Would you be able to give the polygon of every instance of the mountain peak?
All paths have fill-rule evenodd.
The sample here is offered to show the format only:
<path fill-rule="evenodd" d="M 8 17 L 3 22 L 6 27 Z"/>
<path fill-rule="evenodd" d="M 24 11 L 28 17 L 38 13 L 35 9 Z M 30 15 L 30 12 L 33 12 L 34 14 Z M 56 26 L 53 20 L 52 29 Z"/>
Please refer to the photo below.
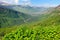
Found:
<path fill-rule="evenodd" d="M 59 4 L 56 8 L 56 9 L 60 11 L 60 6 Z"/>
<path fill-rule="evenodd" d="M 60 7 L 60 5 L 57 6 Z"/>
<path fill-rule="evenodd" d="M 59 5 L 56 7 L 60 9 L 60 5 Z"/>

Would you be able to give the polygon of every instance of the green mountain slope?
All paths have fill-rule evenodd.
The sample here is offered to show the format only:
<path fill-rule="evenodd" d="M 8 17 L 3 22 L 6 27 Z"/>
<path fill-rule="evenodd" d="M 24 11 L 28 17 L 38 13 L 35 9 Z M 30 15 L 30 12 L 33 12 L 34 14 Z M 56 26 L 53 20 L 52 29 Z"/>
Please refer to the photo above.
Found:
<path fill-rule="evenodd" d="M 0 27 L 4 27 L 5 25 L 5 27 L 14 25 L 18 25 L 26 22 L 25 21 L 25 20 L 31 18 L 31 16 L 27 14 L 21 13 L 23 12 L 18 12 L 13 10 L 1 7 L 0 8 Z"/>
<path fill-rule="evenodd" d="M 53 10 L 51 9 L 51 11 L 49 11 L 46 13 L 39 16 L 38 17 L 35 17 L 32 19 L 34 21 L 34 19 L 36 20 L 37 19 L 38 21 L 37 22 L 36 21 L 32 23 L 30 23 L 30 24 L 28 23 L 27 24 L 22 24 L 22 25 L 20 25 L 21 23 L 26 23 L 26 20 L 29 20 L 29 22 L 31 17 L 30 15 L 28 15 L 21 12 L 18 12 L 16 10 L 14 11 L 14 10 L 8 9 L 3 7 L 3 8 L 0 8 L 0 27 L 4 27 L 4 26 L 7 26 L 7 28 L 2 28 L 2 29 L 0 29 L 1 32 L 0 33 L 0 37 L 2 36 L 3 37 L 3 40 L 60 40 L 60 6 L 57 7 L 55 8 Z M 20 9 L 17 6 L 16 8 Z M 8 26 L 10 26 L 10 28 L 8 28 Z M 18 25 L 18 26 L 15 26 L 15 25 Z M 14 25 L 14 27 L 12 27 Z M 18 30 L 16 30 L 17 28 Z M 20 11 L 20 10 L 17 10 Z M 40 18 L 38 19 L 38 18 Z M 14 31 L 12 32 L 12 31 Z M 5 34 L 7 34 L 5 35 Z M 29 9 L 30 9 L 30 8 Z M 32 10 L 31 10 L 32 11 Z M 34 11 L 34 10 L 33 11 Z M 26 12 L 26 11 L 25 11 Z M 20 25 L 20 26 L 19 25 Z M 19 29 L 18 29 L 19 28 Z M 1 30 L 2 30 L 2 31 Z M 10 33 L 11 32 L 11 33 Z M 9 33 L 9 34 L 8 34 Z M 4 36 L 4 37 L 3 37 Z"/>
<path fill-rule="evenodd" d="M 48 14 L 46 14 L 44 15 L 45 19 L 41 21 L 43 23 L 41 24 L 52 25 L 59 25 L 60 23 L 60 9 L 59 11 L 56 7 L 53 11 Z"/>
<path fill-rule="evenodd" d="M 57 6 L 57 8 L 55 8 L 52 12 L 44 14 L 44 15 L 40 17 L 42 18 L 44 19 L 38 22 L 32 23 L 34 24 L 25 25 L 21 25 L 20 28 L 15 31 L 12 32 L 4 36 L 3 40 L 60 40 L 60 10 Z M 43 17 L 44 17 L 45 18 L 43 18 Z"/>

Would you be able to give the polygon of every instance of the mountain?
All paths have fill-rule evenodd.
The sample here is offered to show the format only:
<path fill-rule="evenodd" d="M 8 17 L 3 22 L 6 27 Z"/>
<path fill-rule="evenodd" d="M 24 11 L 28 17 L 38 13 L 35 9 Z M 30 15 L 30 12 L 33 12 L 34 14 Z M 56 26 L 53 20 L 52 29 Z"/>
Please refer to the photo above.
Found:
<path fill-rule="evenodd" d="M 26 14 L 35 15 L 33 16 L 38 15 L 43 14 L 48 12 L 46 11 L 53 9 L 51 8 L 43 7 L 39 7 L 26 5 L 27 6 L 19 5 L 13 5 L 6 3 L 2 3 L 1 2 L 1 6 L 5 7 L 6 8 L 11 9 L 16 11 L 25 13 Z M 2 5 L 2 4 L 6 4 L 4 5 Z M 8 4 L 8 5 L 7 6 L 7 4 Z"/>
<path fill-rule="evenodd" d="M 41 7 L 36 7 L 28 6 L 16 5 L 11 5 L 7 3 L 1 2 L 0 3 L 0 16 L 1 14 L 0 21 L 1 19 L 0 23 L 0 27 L 9 26 L 17 25 L 27 22 L 34 20 L 36 21 L 38 18 L 34 16 L 32 19 L 30 15 L 35 15 L 40 14 L 38 15 L 42 14 L 48 10 L 49 10 L 49 8 Z M 1 5 L 4 4 L 6 5 Z M 8 4 L 8 5 L 7 6 L 7 4 Z M 36 20 L 36 18 L 37 18 L 37 19 Z"/>
<path fill-rule="evenodd" d="M 15 10 L 21 12 L 32 15 L 39 15 L 43 13 L 44 13 L 48 12 L 46 11 L 50 9 L 45 7 L 40 7 L 28 6 L 16 5 L 1 5 L 3 6 L 10 9 Z"/>
<path fill-rule="evenodd" d="M 24 14 L 24 13 L 13 10 L 3 7 L 0 6 L 0 29 L 2 27 L 6 27 L 15 25 L 19 25 L 26 22 L 27 19 L 31 18 L 31 16 L 27 14 Z"/>
<path fill-rule="evenodd" d="M 10 15 L 7 15 L 8 16 L 8 18 L 11 17 L 13 19 L 14 18 L 16 21 L 17 19 L 19 19 L 18 23 L 15 23 L 18 24 L 20 22 L 20 19 L 22 20 L 22 19 L 26 19 L 25 17 L 27 17 L 28 16 L 27 20 L 31 18 L 29 18 L 30 16 L 28 16 L 28 14 L 35 15 L 39 14 L 39 16 L 37 17 L 34 16 L 34 18 L 32 20 L 34 20 L 35 19 L 36 20 L 36 18 L 39 20 L 40 19 L 40 21 L 43 23 L 46 24 L 45 22 L 48 22 L 49 24 L 52 23 L 52 21 L 54 22 L 55 21 L 58 19 L 59 20 L 59 15 L 60 15 L 60 5 L 55 8 L 52 7 L 52 8 L 45 8 L 45 7 L 32 7 L 32 6 L 22 6 L 22 5 L 0 5 L 0 7 L 5 8 L 3 9 L 0 14 L 2 13 L 3 10 L 4 13 L 6 12 L 4 10 L 7 10 L 7 12 L 6 13 L 11 14 L 11 16 Z M 21 13 L 21 18 L 20 18 L 20 14 L 19 13 Z M 14 11 L 14 12 L 12 12 L 12 14 L 11 14 L 11 11 Z M 11 21 L 13 22 L 12 20 L 9 21 L 11 23 L 10 21 Z M 23 20 L 23 22 L 26 22 Z M 16 14 L 16 12 L 18 13 Z M 4 14 L 3 16 L 5 16 Z M 16 20 L 15 18 L 17 18 Z M 13 15 L 15 15 L 13 16 Z M 14 18 L 14 17 L 16 17 Z M 57 19 L 55 20 L 55 19 Z M 13 24 L 15 24 L 13 23 Z M 1 10 L 1 9 L 0 10 Z M 9 10 L 9 11 L 8 10 Z M 19 15 L 19 16 L 18 16 Z M 23 15 L 24 15 L 24 16 Z M 27 15 L 27 16 L 26 15 Z M 19 19 L 20 18 L 20 19 Z M 42 21 L 41 21 L 42 20 Z M 2 22 L 2 21 L 1 21 Z M 21 21 L 22 22 L 22 21 Z M 0 23 L 1 24 L 1 23 Z M 5 23 L 6 24 L 6 23 Z"/>
<path fill-rule="evenodd" d="M 54 25 L 57 26 L 55 25 L 60 25 L 60 8 L 59 10 L 60 6 L 58 6 L 56 7 L 51 11 L 45 14 L 42 14 L 40 17 L 41 20 L 40 23 L 37 23 L 44 26 Z"/>
<path fill-rule="evenodd" d="M 46 11 L 47 11 L 48 8 L 42 7 L 37 7 L 25 6 L 20 6 L 22 5 L 18 6 L 20 5 L 16 5 L 11 9 L 18 11 L 22 11 L 20 12 L 26 13 L 32 15 L 38 15 Z"/>
<path fill-rule="evenodd" d="M 54 8 L 50 7 L 49 8 L 48 7 L 36 7 L 36 6 L 29 6 L 29 5 L 24 6 L 24 5 L 12 5 L 7 3 L 7 4 L 5 3 L 4 4 L 6 4 L 6 5 L 0 5 L 6 8 L 8 8 L 8 9 L 12 9 L 12 10 L 18 11 L 18 12 L 22 12 L 26 14 L 34 15 L 35 16 L 35 15 L 40 15 L 41 14 L 47 13 L 48 11 L 50 11 Z M 3 4 L 3 3 L 2 3 Z M 7 4 L 8 4 L 8 5 Z"/>
<path fill-rule="evenodd" d="M 39 22 L 34 22 L 34 23 L 27 25 L 29 24 L 21 26 L 20 27 L 19 29 L 12 32 L 11 32 L 3 37 L 3 40 L 9 40 L 7 39 L 12 40 L 14 39 L 21 40 L 19 39 L 24 40 L 22 39 L 27 40 L 27 39 L 30 40 L 60 40 L 60 35 L 59 37 L 60 33 L 60 8 L 59 10 L 60 6 L 57 7 L 56 7 L 51 11 L 47 12 L 49 13 L 43 14 L 39 17 L 44 19 L 42 20 L 37 21 Z"/>

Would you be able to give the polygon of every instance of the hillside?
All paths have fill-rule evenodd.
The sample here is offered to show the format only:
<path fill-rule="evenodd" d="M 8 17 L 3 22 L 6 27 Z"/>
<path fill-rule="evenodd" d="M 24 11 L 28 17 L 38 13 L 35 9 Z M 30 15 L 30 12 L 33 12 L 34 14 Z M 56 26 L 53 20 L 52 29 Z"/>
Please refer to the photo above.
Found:
<path fill-rule="evenodd" d="M 17 5 L 0 5 L 0 40 L 60 40 L 60 5 L 56 7 L 52 8 L 54 7 L 50 8 L 38 7 L 25 6 Z M 32 15 L 34 15 L 35 13 L 35 15 L 39 14 L 41 15 L 35 16 L 31 17 L 33 16 L 31 16 Z M 32 14 L 31 15 L 30 15 L 29 14 Z"/>
<path fill-rule="evenodd" d="M 55 8 L 54 9 L 54 10 L 48 13 L 44 14 L 41 16 L 40 15 L 41 19 L 44 19 L 37 22 L 35 22 L 31 24 L 21 25 L 20 28 L 15 31 L 12 32 L 6 35 L 5 35 L 3 39 L 6 40 L 14 40 L 12 39 L 21 40 L 60 40 L 60 8 L 59 10 L 60 6 L 59 6 Z"/>
<path fill-rule="evenodd" d="M 16 11 L 2 7 L 0 7 L 0 28 L 3 27 L 7 27 L 9 26 L 18 25 L 26 22 L 24 21 L 28 19 L 31 18 L 31 16 L 27 14 L 25 14 L 21 12 Z"/>
<path fill-rule="evenodd" d="M 57 8 L 56 8 L 52 11 L 49 13 L 44 14 L 44 18 L 46 18 L 40 22 L 42 22 L 42 24 L 51 25 L 59 25 L 60 23 L 60 11 L 58 6 Z"/>

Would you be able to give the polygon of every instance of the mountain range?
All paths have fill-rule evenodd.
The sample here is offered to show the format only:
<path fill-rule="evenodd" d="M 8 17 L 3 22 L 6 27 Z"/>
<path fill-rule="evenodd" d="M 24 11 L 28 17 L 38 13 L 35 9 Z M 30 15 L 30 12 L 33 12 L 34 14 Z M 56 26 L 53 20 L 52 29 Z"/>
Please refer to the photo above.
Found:
<path fill-rule="evenodd" d="M 24 21 L 28 19 L 31 18 L 31 15 L 26 14 L 22 12 L 14 11 L 16 10 L 9 9 L 5 7 L 0 5 L 0 28 L 3 27 L 16 25 L 21 24 L 26 22 Z"/>
<path fill-rule="evenodd" d="M 35 15 L 39 15 L 43 13 L 47 13 L 47 11 L 53 9 L 51 6 L 50 8 L 44 7 L 40 7 L 32 6 L 26 5 L 28 6 L 18 5 L 10 5 L 12 4 L 7 5 L 5 3 L 1 3 L 1 4 L 5 4 L 5 5 L 0 5 L 2 6 L 9 9 L 15 10 L 19 12 L 22 12 L 26 14 Z"/>
<path fill-rule="evenodd" d="M 56 7 L 49 7 L 48 9 L 47 7 L 32 7 L 32 6 L 12 5 L 4 2 L 0 2 L 0 30 L 1 32 L 0 32 L 0 39 L 2 39 L 1 37 L 3 37 L 5 34 L 10 33 L 11 31 L 14 31 L 20 27 L 20 25 L 23 27 L 24 25 L 25 27 L 28 26 L 30 28 L 32 27 L 34 29 L 35 25 L 37 29 L 37 27 L 42 27 L 40 29 L 46 29 L 46 30 L 43 31 L 43 30 L 42 31 L 44 33 L 44 31 L 46 31 L 47 29 L 49 29 L 48 31 L 50 30 L 51 31 L 49 28 L 53 28 L 54 29 L 55 26 L 56 26 L 56 29 L 59 28 L 59 25 L 60 25 L 60 5 Z M 54 35 L 55 35 L 55 30 L 54 30 Z M 23 28 L 23 31 L 25 28 Z M 53 26 L 53 27 L 50 27 Z M 22 24 L 22 25 L 21 25 Z M 19 26 L 19 27 L 18 26 Z M 52 30 L 53 31 L 53 30 Z M 58 32 L 58 31 L 57 32 Z M 59 31 L 60 32 L 60 31 Z M 18 32 L 19 33 L 19 32 Z M 49 33 L 48 33 L 49 34 Z M 45 34 L 44 35 L 45 35 Z M 50 36 L 49 37 L 50 37 Z"/>
<path fill-rule="evenodd" d="M 31 6 L 22 6 L 22 5 L 10 5 L 10 4 L 6 5 L 8 3 L 0 2 L 0 15 L 1 16 L 0 19 L 1 21 L 0 21 L 0 27 L 9 26 L 9 25 L 12 26 L 12 25 L 16 25 L 17 24 L 17 25 L 26 22 L 27 19 L 28 21 L 36 20 L 36 18 L 41 20 L 45 20 L 45 19 L 47 20 L 46 18 L 49 18 L 51 16 L 53 18 L 52 16 L 55 16 L 56 14 L 55 15 L 56 11 L 60 11 L 56 9 L 59 9 L 60 8 L 60 6 L 57 7 L 55 8 L 55 7 L 54 8 L 52 7 L 51 8 L 46 8 L 46 7 L 31 7 Z M 39 15 L 37 17 L 34 16 L 34 17 L 32 17 L 33 15 Z M 52 13 L 53 11 L 55 11 L 55 13 Z M 2 5 L 2 4 L 5 4 L 5 5 Z M 56 11 L 55 11 L 56 10 Z"/>

